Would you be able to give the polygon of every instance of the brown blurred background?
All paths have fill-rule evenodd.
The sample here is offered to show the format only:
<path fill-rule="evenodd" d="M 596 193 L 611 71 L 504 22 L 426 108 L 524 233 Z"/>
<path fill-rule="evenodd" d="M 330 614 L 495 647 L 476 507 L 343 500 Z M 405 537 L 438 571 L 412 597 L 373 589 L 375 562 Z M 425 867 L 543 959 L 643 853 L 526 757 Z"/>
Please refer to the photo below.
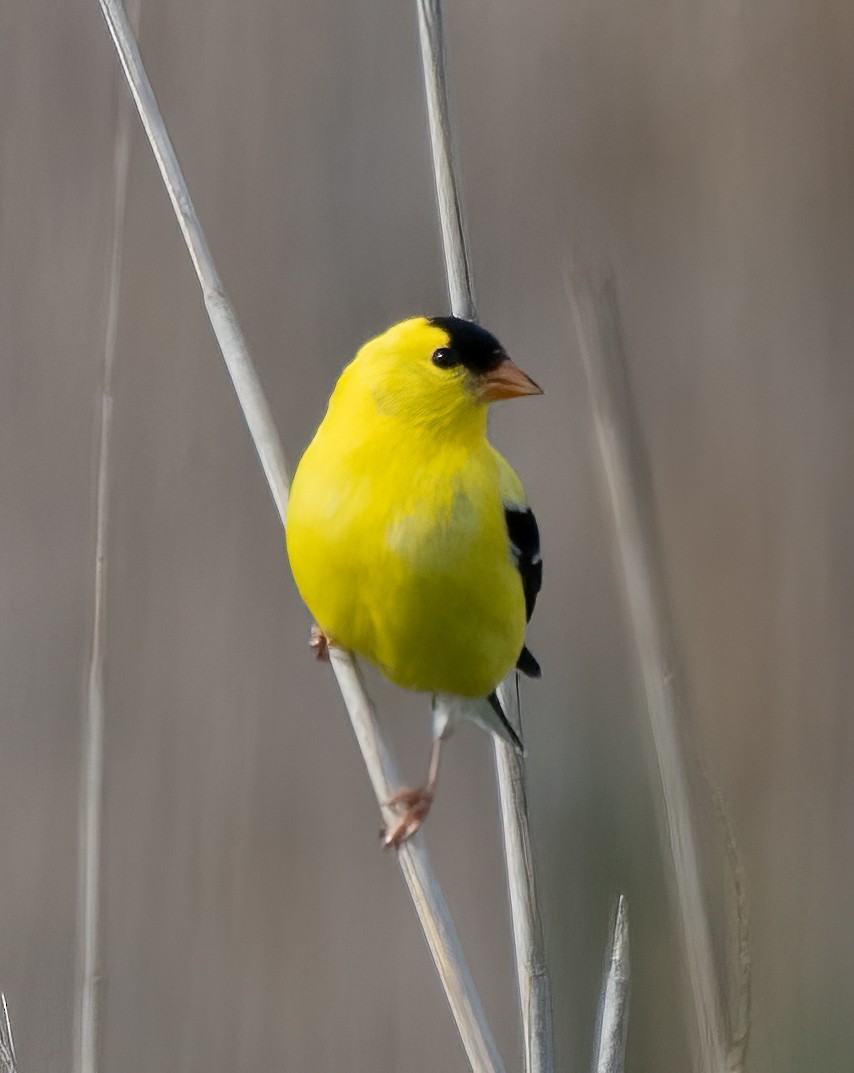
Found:
<path fill-rule="evenodd" d="M 753 903 L 754 1011 L 750 1073 L 849 1073 L 854 1067 L 854 807 L 852 490 L 854 373 L 854 7 L 848 1 L 650 2 L 447 2 L 446 21 L 473 258 L 482 318 L 548 393 L 496 413 L 493 435 L 523 475 L 542 524 L 547 583 L 530 635 L 546 676 L 526 689 L 532 819 L 554 984 L 559 1070 L 586 1070 L 612 899 L 624 890 L 632 908 L 634 986 L 628 1070 L 680 1073 L 688 1068 L 691 1035 L 658 835 L 634 654 L 625 624 L 566 286 L 573 269 L 612 265 L 617 275 L 631 373 L 650 456 L 670 589 L 706 762 L 727 797 Z M 281 533 L 147 145 L 134 121 L 115 397 L 116 468 L 110 554 L 106 768 L 104 1073 L 461 1070 L 467 1065 L 393 859 L 376 845 L 377 812 L 332 675 L 308 656 L 307 620 L 289 576 Z M 66 1073 L 71 1054 L 81 709 L 92 605 L 94 480 L 110 237 L 117 64 L 94 0 L 54 5 L 7 0 L 0 12 L 0 983 L 11 1005 L 23 1073 Z M 338 371 L 362 340 L 403 316 L 446 310 L 412 3 L 143 1 L 141 47 L 222 274 L 236 304 L 292 462 L 310 437 Z M 520 1043 L 489 742 L 473 728 L 455 737 L 427 834 L 509 1070 L 518 1069 Z M 426 704 L 377 685 L 384 717 L 411 778 L 421 773 L 430 730 Z"/>

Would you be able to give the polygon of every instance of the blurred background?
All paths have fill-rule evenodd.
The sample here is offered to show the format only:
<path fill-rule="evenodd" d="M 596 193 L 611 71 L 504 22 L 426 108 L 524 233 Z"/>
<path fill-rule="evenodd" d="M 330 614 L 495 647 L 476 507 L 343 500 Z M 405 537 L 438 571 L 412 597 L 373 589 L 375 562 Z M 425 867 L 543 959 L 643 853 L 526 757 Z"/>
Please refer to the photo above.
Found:
<path fill-rule="evenodd" d="M 497 410 L 492 433 L 524 478 L 542 525 L 547 584 L 529 634 L 545 678 L 526 686 L 526 736 L 533 830 L 554 987 L 558 1069 L 587 1069 L 610 914 L 618 891 L 631 903 L 634 983 L 627 1070 L 680 1073 L 689 1067 L 692 1030 L 656 820 L 656 795 L 633 645 L 626 623 L 566 282 L 574 270 L 610 266 L 616 272 L 630 371 L 650 460 L 665 566 L 703 760 L 727 799 L 753 906 L 754 999 L 750 1073 L 850 1073 L 854 1059 L 854 933 L 848 911 L 854 889 L 854 613 L 852 469 L 854 378 L 854 7 L 845 0 L 647 3 L 467 0 L 445 4 L 458 145 L 481 318 L 547 393 Z M 104 1071 L 461 1070 L 467 1065 L 394 860 L 377 845 L 378 812 L 332 674 L 308 655 L 308 619 L 289 576 L 281 531 L 148 147 L 134 120 L 115 389 L 115 487 L 111 512 L 105 806 L 103 1067 Z M 92 614 L 95 474 L 111 228 L 117 64 L 95 0 L 52 5 L 11 0 L 0 11 L 0 983 L 10 1001 L 22 1073 L 65 1073 L 71 1062 L 81 716 Z M 246 331 L 292 464 L 310 437 L 338 372 L 362 341 L 405 316 L 446 311 L 413 4 L 143 0 L 140 45 L 217 261 Z M 427 835 L 509 1071 L 521 1062 L 491 745 L 475 728 L 453 738 Z M 427 704 L 377 683 L 374 690 L 408 778 L 421 777 L 430 736 Z M 727 885 L 713 844 L 711 889 Z"/>

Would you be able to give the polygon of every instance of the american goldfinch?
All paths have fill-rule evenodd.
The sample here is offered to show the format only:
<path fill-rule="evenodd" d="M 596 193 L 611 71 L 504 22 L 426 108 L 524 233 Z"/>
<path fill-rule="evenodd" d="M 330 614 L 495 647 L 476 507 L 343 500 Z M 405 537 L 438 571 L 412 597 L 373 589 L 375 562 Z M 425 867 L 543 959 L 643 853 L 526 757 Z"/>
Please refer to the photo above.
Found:
<path fill-rule="evenodd" d="M 419 790 L 403 790 L 389 802 L 401 814 L 399 823 L 386 833 L 385 844 L 397 846 L 420 826 L 432 803 L 442 742 L 462 718 L 469 718 L 521 748 L 521 743 L 497 699 L 495 688 L 513 667 L 538 678 L 540 667 L 525 645 L 525 632 L 542 580 L 538 528 L 518 476 L 487 440 L 487 410 L 493 401 L 543 393 L 509 358 L 495 337 L 474 323 L 450 316 L 405 320 L 363 346 L 338 379 L 325 416 L 299 464 L 293 480 L 287 516 L 287 549 L 298 590 L 317 623 L 314 644 L 339 646 L 367 659 L 397 686 L 433 694 L 433 745 L 427 781 Z"/>

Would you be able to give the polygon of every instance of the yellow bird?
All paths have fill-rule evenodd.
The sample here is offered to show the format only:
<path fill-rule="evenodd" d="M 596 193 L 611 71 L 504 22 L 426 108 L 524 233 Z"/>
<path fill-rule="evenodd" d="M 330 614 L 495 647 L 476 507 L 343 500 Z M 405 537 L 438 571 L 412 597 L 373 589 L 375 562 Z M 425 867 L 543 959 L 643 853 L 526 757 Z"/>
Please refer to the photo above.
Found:
<path fill-rule="evenodd" d="M 434 742 L 426 785 L 397 794 L 389 803 L 402 812 L 400 822 L 386 833 L 385 844 L 397 846 L 419 827 L 432 804 L 442 742 L 462 718 L 469 718 L 522 748 L 494 692 L 513 666 L 536 678 L 541 670 L 523 641 L 542 578 L 538 528 L 518 476 L 487 440 L 487 405 L 498 400 L 543 393 L 509 358 L 495 337 L 474 323 L 453 317 L 416 318 L 403 321 L 363 346 L 338 379 L 327 412 L 294 475 L 287 517 L 287 548 L 297 588 L 318 625 L 313 638 L 322 658 L 328 644 L 342 647 L 370 661 L 396 685 L 433 694 Z"/>

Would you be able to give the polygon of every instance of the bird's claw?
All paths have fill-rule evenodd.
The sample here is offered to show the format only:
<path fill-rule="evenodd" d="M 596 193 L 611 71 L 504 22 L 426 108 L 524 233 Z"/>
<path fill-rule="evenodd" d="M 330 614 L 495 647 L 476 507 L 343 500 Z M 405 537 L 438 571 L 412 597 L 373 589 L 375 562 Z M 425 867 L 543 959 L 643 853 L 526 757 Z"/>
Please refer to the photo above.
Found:
<path fill-rule="evenodd" d="M 318 662 L 329 662 L 330 658 L 329 653 L 330 642 L 328 638 L 317 624 L 313 623 L 311 627 L 309 645 L 314 650 L 315 658 Z"/>
<path fill-rule="evenodd" d="M 380 833 L 384 847 L 397 849 L 419 829 L 430 810 L 433 800 L 433 791 L 426 786 L 415 790 L 405 789 L 394 795 L 386 804 L 391 809 L 404 809 L 400 821 L 395 825 L 386 828 Z"/>

